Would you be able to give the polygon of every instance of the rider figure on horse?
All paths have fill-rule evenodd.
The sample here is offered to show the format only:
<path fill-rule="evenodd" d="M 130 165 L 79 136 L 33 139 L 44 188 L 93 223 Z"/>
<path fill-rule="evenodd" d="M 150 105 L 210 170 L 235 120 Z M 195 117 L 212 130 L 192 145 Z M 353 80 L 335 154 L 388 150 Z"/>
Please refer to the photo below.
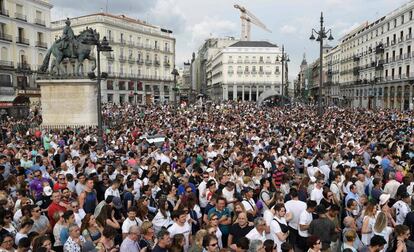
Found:
<path fill-rule="evenodd" d="M 70 25 L 72 25 L 68 17 L 67 20 L 65 22 L 66 25 L 63 30 L 63 34 L 61 39 L 63 42 L 62 49 L 67 48 L 69 47 L 71 54 L 71 58 L 77 57 L 74 54 L 75 50 L 74 45 L 75 40 L 75 36 L 73 31 Z"/>

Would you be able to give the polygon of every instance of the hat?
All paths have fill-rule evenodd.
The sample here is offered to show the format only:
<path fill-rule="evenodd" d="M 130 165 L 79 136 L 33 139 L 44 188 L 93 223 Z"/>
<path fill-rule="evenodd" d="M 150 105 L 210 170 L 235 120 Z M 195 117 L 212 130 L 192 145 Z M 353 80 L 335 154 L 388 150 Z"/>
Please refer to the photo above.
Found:
<path fill-rule="evenodd" d="M 321 204 L 317 206 L 316 209 L 316 213 L 319 214 L 325 214 L 327 211 L 325 206 Z"/>
<path fill-rule="evenodd" d="M 374 235 L 371 239 L 370 241 L 370 245 L 373 246 L 381 246 L 387 244 L 387 243 L 383 236 L 378 235 Z"/>
<path fill-rule="evenodd" d="M 390 198 L 390 194 L 381 194 L 379 198 L 379 204 L 382 205 L 386 204 Z"/>
<path fill-rule="evenodd" d="M 51 196 L 53 191 L 51 187 L 49 186 L 47 186 L 43 188 L 43 191 L 46 196 Z"/>
<path fill-rule="evenodd" d="M 118 208 L 118 210 L 122 208 L 122 203 L 120 198 L 119 197 L 115 197 L 112 199 L 112 203 L 117 210 Z"/>
<path fill-rule="evenodd" d="M 205 171 L 209 173 L 214 171 L 214 169 L 210 167 L 211 168 L 209 168 Z"/>

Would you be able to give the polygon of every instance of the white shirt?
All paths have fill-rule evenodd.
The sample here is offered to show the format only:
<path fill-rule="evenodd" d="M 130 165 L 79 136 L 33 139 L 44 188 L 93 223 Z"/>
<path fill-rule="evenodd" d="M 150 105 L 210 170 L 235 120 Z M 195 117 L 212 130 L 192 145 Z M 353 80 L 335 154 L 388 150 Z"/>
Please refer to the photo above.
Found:
<path fill-rule="evenodd" d="M 207 206 L 208 202 L 206 195 L 206 182 L 204 180 L 199 184 L 198 188 L 199 192 L 199 199 L 200 205 L 203 209 L 204 208 Z M 203 194 L 203 193 L 205 193 L 204 197 Z"/>
<path fill-rule="evenodd" d="M 82 221 L 86 214 L 84 210 L 81 208 L 79 208 L 78 211 L 78 213 L 75 212 L 74 214 L 75 216 L 75 223 L 80 227 L 81 227 Z"/>
<path fill-rule="evenodd" d="M 305 202 L 298 200 L 290 200 L 285 203 L 286 212 L 288 213 L 292 213 L 293 217 L 292 218 L 289 222 L 289 226 L 297 230 L 298 230 L 298 226 L 300 214 L 305 210 L 306 210 L 307 206 Z"/>
<path fill-rule="evenodd" d="M 399 225 L 403 224 L 407 214 L 411 211 L 410 207 L 408 204 L 401 200 L 399 200 L 392 206 L 396 211 L 396 224 Z"/>
<path fill-rule="evenodd" d="M 255 203 L 253 199 L 252 198 L 248 200 L 247 199 L 243 199 L 242 203 L 244 207 L 247 212 L 250 211 L 254 211 L 255 209 L 254 210 Z"/>
<path fill-rule="evenodd" d="M 279 222 L 286 225 L 287 224 L 285 218 L 279 219 L 275 216 L 274 218 L 278 220 L 277 221 L 273 219 L 271 222 L 270 229 L 270 231 L 272 238 L 277 246 L 277 251 L 280 252 L 281 250 L 281 244 L 286 241 L 283 241 L 279 240 L 278 236 L 275 234 L 282 232 L 280 226 L 278 222 Z"/>
<path fill-rule="evenodd" d="M 172 239 L 174 235 L 177 234 L 183 234 L 185 238 L 185 240 L 184 251 L 187 252 L 189 248 L 189 240 L 191 233 L 191 227 L 187 221 L 186 221 L 183 226 L 178 225 L 175 221 L 171 227 L 168 228 L 169 233 L 170 231 L 170 236 Z"/>
<path fill-rule="evenodd" d="M 311 200 L 312 200 L 316 201 L 319 206 L 320 202 L 323 197 L 323 189 L 321 188 L 319 189 L 315 187 L 312 191 L 311 194 Z"/>
<path fill-rule="evenodd" d="M 113 190 L 111 186 L 110 187 L 106 189 L 104 197 L 105 199 L 109 196 L 119 197 L 120 199 L 120 194 L 118 189 Z"/>
<path fill-rule="evenodd" d="M 271 210 L 267 209 L 266 209 L 263 214 L 263 217 L 266 223 L 266 226 L 270 227 L 271 221 L 273 220 L 274 216 L 274 215 Z M 266 239 L 272 239 L 272 237 L 271 233 L 267 233 L 269 234 L 266 234 Z"/>
<path fill-rule="evenodd" d="M 265 230 L 261 235 L 256 228 L 253 228 L 246 236 L 250 241 L 255 240 L 261 240 L 263 243 L 266 239 Z"/>
<path fill-rule="evenodd" d="M 309 225 L 313 219 L 312 214 L 305 210 L 300 214 L 299 221 L 299 225 Z M 309 237 L 309 234 L 307 230 L 303 231 L 300 230 L 300 228 L 298 228 L 298 232 L 301 237 Z"/>
<path fill-rule="evenodd" d="M 395 199 L 396 194 L 399 186 L 400 186 L 400 183 L 394 179 L 387 182 L 384 188 L 384 193 L 389 194 L 392 199 Z"/>
<path fill-rule="evenodd" d="M 168 211 L 166 212 L 167 216 L 168 217 L 164 217 L 164 215 L 160 212 L 162 211 L 158 211 L 153 220 L 152 219 L 152 224 L 153 222 L 155 232 L 158 233 L 161 229 L 163 227 L 167 228 L 169 225 L 173 223 L 170 216 L 170 212 Z"/>
<path fill-rule="evenodd" d="M 135 218 L 135 220 L 131 220 L 128 218 L 126 218 L 123 223 L 122 226 L 122 233 L 129 233 L 129 231 L 130 227 L 135 225 L 139 227 L 141 226 L 142 222 L 139 218 Z"/>

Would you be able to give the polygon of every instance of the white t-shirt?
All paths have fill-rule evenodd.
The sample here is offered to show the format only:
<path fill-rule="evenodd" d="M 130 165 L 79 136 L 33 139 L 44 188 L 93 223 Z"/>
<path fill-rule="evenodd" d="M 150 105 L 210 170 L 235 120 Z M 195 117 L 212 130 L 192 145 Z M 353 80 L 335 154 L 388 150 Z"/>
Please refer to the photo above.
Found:
<path fill-rule="evenodd" d="M 207 189 L 206 186 L 206 182 L 204 180 L 199 184 L 198 188 L 199 192 L 199 199 L 200 205 L 203 209 L 204 208 L 206 207 L 208 203 L 206 190 Z M 203 194 L 203 193 L 205 193 L 204 197 Z"/>
<path fill-rule="evenodd" d="M 407 214 L 411 211 L 410 206 L 409 208 L 408 204 L 401 200 L 399 200 L 392 206 L 396 211 L 396 224 L 399 225 L 403 224 Z"/>
<path fill-rule="evenodd" d="M 266 226 L 270 227 L 271 221 L 273 220 L 274 216 L 272 212 L 270 212 L 272 211 L 268 209 L 264 211 L 263 216 L 264 219 L 266 223 Z M 271 233 L 267 233 L 269 234 L 266 234 L 266 239 L 272 239 L 272 237 Z"/>
<path fill-rule="evenodd" d="M 141 226 L 142 222 L 139 218 L 135 218 L 135 220 L 131 220 L 128 218 L 126 218 L 123 223 L 122 226 L 122 233 L 129 233 L 129 231 L 130 227 L 135 225 L 139 227 Z"/>
<path fill-rule="evenodd" d="M 84 210 L 81 208 L 79 208 L 78 213 L 74 213 L 75 217 L 75 223 L 80 227 L 81 227 L 82 221 L 86 214 Z"/>
<path fill-rule="evenodd" d="M 266 239 L 266 236 L 264 231 L 261 235 L 256 228 L 253 228 L 246 236 L 250 241 L 255 240 L 261 240 L 263 243 Z"/>
<path fill-rule="evenodd" d="M 312 200 L 316 201 L 319 206 L 320 202 L 323 197 L 323 189 L 321 188 L 319 189 L 315 187 L 312 191 L 311 194 L 311 200 Z"/>
<path fill-rule="evenodd" d="M 113 190 L 111 186 L 110 187 L 106 189 L 104 196 L 104 200 L 105 199 L 109 196 L 119 197 L 120 199 L 120 194 L 118 189 Z"/>
<path fill-rule="evenodd" d="M 183 234 L 185 238 L 185 240 L 184 251 L 188 251 L 189 247 L 189 240 L 191 232 L 191 227 L 188 222 L 185 222 L 183 226 L 178 225 L 175 221 L 174 223 L 170 228 L 169 226 L 168 231 L 170 232 L 170 236 L 172 239 L 174 235 L 177 234 Z"/>
<path fill-rule="evenodd" d="M 250 211 L 254 211 L 254 209 L 255 203 L 253 199 L 252 198 L 248 200 L 247 199 L 243 199 L 242 203 L 244 207 L 247 212 Z"/>
<path fill-rule="evenodd" d="M 165 218 L 161 211 L 158 211 L 156 215 L 152 221 L 152 222 L 154 226 L 154 230 L 155 230 L 157 234 L 161 229 L 163 227 L 167 228 L 172 222 L 169 211 L 166 212 L 167 217 Z"/>
<path fill-rule="evenodd" d="M 281 244 L 286 241 L 283 241 L 279 240 L 278 236 L 275 234 L 282 232 L 280 226 L 278 222 L 279 222 L 286 225 L 287 224 L 285 218 L 279 219 L 275 216 L 273 220 L 271 221 L 270 228 L 270 232 L 273 240 L 277 246 L 277 251 L 280 252 Z M 277 219 L 277 221 L 275 220 L 274 219 Z"/>
<path fill-rule="evenodd" d="M 292 218 L 289 222 L 289 226 L 297 230 L 298 230 L 298 226 L 300 214 L 307 208 L 307 206 L 305 202 L 298 200 L 290 200 L 285 203 L 286 212 L 288 213 L 292 213 L 293 217 Z"/>
<path fill-rule="evenodd" d="M 300 214 L 299 221 L 299 225 L 309 225 L 313 219 L 312 214 L 305 210 Z M 298 228 L 298 232 L 301 237 L 309 237 L 309 234 L 307 230 L 303 231 L 300 230 L 300 228 Z"/>

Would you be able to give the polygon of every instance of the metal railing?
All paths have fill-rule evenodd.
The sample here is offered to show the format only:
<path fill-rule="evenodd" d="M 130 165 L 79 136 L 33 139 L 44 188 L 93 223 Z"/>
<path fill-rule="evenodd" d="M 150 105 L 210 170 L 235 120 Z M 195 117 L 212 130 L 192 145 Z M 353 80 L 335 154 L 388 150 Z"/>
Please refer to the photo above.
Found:
<path fill-rule="evenodd" d="M 47 43 L 46 43 L 42 41 L 36 41 L 36 47 L 39 47 L 47 49 Z"/>
<path fill-rule="evenodd" d="M 36 18 L 35 20 L 35 24 L 41 25 L 42 26 L 46 26 L 45 21 L 46 20 Z"/>
<path fill-rule="evenodd" d="M 13 62 L 11 61 L 0 60 L 0 67 L 13 68 L 14 66 Z"/>
<path fill-rule="evenodd" d="M 138 59 L 137 62 L 138 65 L 143 65 L 144 63 L 143 59 Z"/>
<path fill-rule="evenodd" d="M 8 41 L 10 42 L 12 41 L 12 37 L 11 35 L 0 32 L 0 40 Z"/>
<path fill-rule="evenodd" d="M 29 41 L 30 40 L 22 37 L 16 37 L 16 43 L 28 45 L 30 44 Z"/>
<path fill-rule="evenodd" d="M 23 21 L 27 21 L 27 16 L 22 14 L 23 13 L 16 12 L 15 14 L 15 18 Z"/>

